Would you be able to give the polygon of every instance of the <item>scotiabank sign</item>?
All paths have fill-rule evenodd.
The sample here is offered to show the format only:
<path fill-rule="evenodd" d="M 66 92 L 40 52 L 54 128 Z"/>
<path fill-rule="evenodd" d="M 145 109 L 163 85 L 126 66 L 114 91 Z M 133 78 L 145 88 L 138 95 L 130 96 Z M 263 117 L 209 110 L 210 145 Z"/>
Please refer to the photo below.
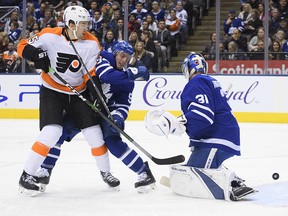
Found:
<path fill-rule="evenodd" d="M 288 61 L 286 60 L 272 60 L 268 61 L 267 66 L 268 69 L 266 74 L 264 67 L 265 69 L 265 62 L 261 60 L 223 60 L 219 61 L 219 72 L 216 71 L 216 61 L 210 61 L 212 60 L 208 61 L 209 74 L 244 74 L 249 75 L 253 74 L 258 75 L 262 74 L 273 75 L 288 75 Z"/>

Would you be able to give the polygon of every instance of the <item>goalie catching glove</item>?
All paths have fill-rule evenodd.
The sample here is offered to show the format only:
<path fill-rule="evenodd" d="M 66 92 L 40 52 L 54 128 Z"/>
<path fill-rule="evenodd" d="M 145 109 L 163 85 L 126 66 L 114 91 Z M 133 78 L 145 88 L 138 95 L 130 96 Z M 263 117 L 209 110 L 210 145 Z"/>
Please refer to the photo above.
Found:
<path fill-rule="evenodd" d="M 185 124 L 187 121 L 184 115 L 182 115 L 177 118 L 175 116 L 168 112 L 163 110 L 152 110 L 147 113 L 145 117 L 145 125 L 146 127 L 150 132 L 160 136 L 167 136 L 170 134 L 180 136 L 184 133 L 186 129 Z"/>

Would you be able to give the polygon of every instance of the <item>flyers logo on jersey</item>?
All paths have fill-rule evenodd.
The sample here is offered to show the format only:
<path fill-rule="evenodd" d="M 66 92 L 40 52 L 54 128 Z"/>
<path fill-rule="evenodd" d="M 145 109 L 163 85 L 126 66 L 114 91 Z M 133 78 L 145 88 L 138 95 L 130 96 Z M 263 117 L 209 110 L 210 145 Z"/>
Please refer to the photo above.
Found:
<path fill-rule="evenodd" d="M 57 56 L 58 54 L 56 64 L 56 70 L 61 73 L 65 73 L 68 68 L 71 72 L 78 72 L 81 67 L 82 66 L 80 61 L 79 61 L 77 56 L 65 53 L 59 53 L 58 51 Z"/>

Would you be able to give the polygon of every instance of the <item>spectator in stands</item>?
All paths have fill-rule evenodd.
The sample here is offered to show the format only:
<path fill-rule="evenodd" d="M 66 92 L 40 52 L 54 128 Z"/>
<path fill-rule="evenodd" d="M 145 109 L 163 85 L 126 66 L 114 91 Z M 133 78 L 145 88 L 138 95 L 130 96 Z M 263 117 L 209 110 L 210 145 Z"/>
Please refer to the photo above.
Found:
<path fill-rule="evenodd" d="M 152 9 L 152 1 L 150 0 L 144 0 L 143 4 L 143 8 L 145 8 L 146 9 L 148 13 L 150 13 Z"/>
<path fill-rule="evenodd" d="M 288 13 L 287 15 L 288 7 L 287 0 L 279 0 L 278 5 L 279 13 L 280 11 L 280 16 L 287 17 Z"/>
<path fill-rule="evenodd" d="M 3 31 L 5 32 L 0 32 L 0 50 L 4 52 L 4 51 L 8 50 L 9 37 L 7 32 Z"/>
<path fill-rule="evenodd" d="M 288 60 L 288 39 L 287 39 L 284 44 L 283 44 L 281 49 L 284 54 L 285 61 L 286 60 Z"/>
<path fill-rule="evenodd" d="M 19 28 L 22 29 L 22 25 L 23 25 L 22 21 L 19 20 L 19 16 L 18 11 L 13 11 L 10 16 L 10 17 L 5 24 L 4 31 L 8 33 L 10 29 L 10 26 L 13 21 L 15 21 L 19 23 Z"/>
<path fill-rule="evenodd" d="M 40 5 L 40 9 L 35 11 L 36 19 L 37 22 L 39 22 L 41 18 L 44 18 L 45 16 L 45 11 L 47 8 L 48 7 L 46 3 L 44 2 L 43 1 Z"/>
<path fill-rule="evenodd" d="M 226 51 L 225 46 L 223 42 L 220 42 L 219 45 L 220 59 L 221 60 L 227 60 L 227 49 Z"/>
<path fill-rule="evenodd" d="M 258 9 L 258 6 L 259 0 L 246 0 L 246 2 L 250 4 L 253 10 L 254 9 Z"/>
<path fill-rule="evenodd" d="M 108 52 L 112 53 L 112 49 L 114 45 L 118 43 L 119 42 L 115 39 L 113 30 L 111 29 L 109 29 L 109 31 L 108 29 L 104 38 L 104 41 L 100 43 L 103 49 L 104 50 Z"/>
<path fill-rule="evenodd" d="M 251 38 L 256 35 L 256 31 L 259 27 L 263 27 L 263 23 L 259 18 L 259 11 L 256 9 L 252 9 L 251 16 L 251 18 L 248 22 L 244 29 L 243 33 L 250 36 L 250 38 Z"/>
<path fill-rule="evenodd" d="M 152 34 L 152 38 L 150 32 L 150 31 L 145 30 L 141 32 L 141 34 L 140 38 L 144 45 L 144 48 L 148 51 L 154 53 L 152 68 L 153 73 L 158 71 L 158 56 L 156 50 L 155 44 L 153 40 L 153 31 Z M 144 22 L 143 23 L 144 25 Z"/>
<path fill-rule="evenodd" d="M 62 0 L 44 0 L 41 2 L 45 2 L 50 10 L 54 10 L 57 11 L 61 10 L 64 5 L 64 2 L 66 1 Z"/>
<path fill-rule="evenodd" d="M 117 25 L 118 20 L 122 17 L 121 16 L 120 10 L 113 10 L 113 14 L 112 18 L 109 23 L 109 26 L 111 29 L 115 29 Z"/>
<path fill-rule="evenodd" d="M 274 36 L 273 34 L 272 40 L 279 42 L 280 46 L 281 48 L 282 46 L 285 42 L 287 38 L 286 39 L 286 35 L 284 31 L 282 30 L 278 30 Z"/>
<path fill-rule="evenodd" d="M 159 20 L 158 24 L 158 28 L 157 30 L 153 32 L 153 38 L 156 48 L 158 57 L 162 57 L 158 59 L 160 59 L 160 63 L 158 60 L 158 67 L 160 72 L 161 70 L 162 66 L 165 71 L 169 65 L 168 58 L 168 52 L 167 52 L 170 45 L 171 38 L 171 34 L 169 30 L 167 29 L 165 24 L 165 20 Z"/>
<path fill-rule="evenodd" d="M 148 31 L 150 34 L 150 38 L 153 38 L 153 32 L 150 28 L 149 30 L 149 24 L 147 20 L 143 20 L 142 23 L 141 28 L 140 26 L 140 30 L 138 34 L 139 35 L 141 36 L 141 33 L 144 31 Z"/>
<path fill-rule="evenodd" d="M 244 29 L 244 25 L 243 20 L 237 17 L 236 16 L 236 11 L 233 9 L 232 9 L 228 11 L 228 17 L 224 22 L 223 26 L 224 28 L 224 32 L 226 36 L 230 36 L 233 32 L 234 29 L 238 29 L 242 32 Z"/>
<path fill-rule="evenodd" d="M 188 31 L 188 35 L 193 35 L 194 31 L 193 22 L 194 11 L 194 7 L 193 3 L 189 0 L 182 0 L 184 10 L 185 9 L 187 13 L 187 21 Z"/>
<path fill-rule="evenodd" d="M 264 60 L 264 40 L 261 39 L 257 41 L 257 43 L 256 47 L 252 52 L 251 50 L 250 55 L 249 59 L 252 60 Z"/>
<path fill-rule="evenodd" d="M 273 41 L 271 47 L 269 51 L 269 60 L 284 60 L 285 58 L 285 57 L 281 49 L 281 46 L 279 42 L 277 41 Z"/>
<path fill-rule="evenodd" d="M 18 54 L 15 50 L 15 44 L 11 41 L 9 41 L 7 48 L 9 49 L 3 53 L 4 55 L 4 61 L 6 65 L 6 72 L 10 73 L 14 73 L 17 72 L 19 66 L 21 62 L 19 58 Z"/>
<path fill-rule="evenodd" d="M 274 34 L 270 32 L 276 31 L 274 30 L 277 29 L 279 24 L 278 23 L 280 16 L 280 14 L 278 8 L 272 8 L 271 10 L 271 14 L 269 20 L 269 35 L 271 36 Z"/>
<path fill-rule="evenodd" d="M 64 18 L 63 19 L 64 11 L 66 10 L 62 9 L 61 11 L 57 12 L 56 19 L 56 23 L 57 27 L 63 27 L 64 29 L 65 25 Z"/>
<path fill-rule="evenodd" d="M 109 22 L 112 18 L 113 14 L 112 3 L 110 2 L 108 2 L 104 4 L 101 9 L 101 12 L 104 20 L 109 20 Z"/>
<path fill-rule="evenodd" d="M 183 8 L 183 4 L 182 1 L 177 1 L 176 8 L 175 6 L 176 12 L 176 17 L 180 20 L 181 24 L 180 31 L 180 39 L 179 37 L 180 43 L 183 47 L 186 43 L 188 36 L 188 29 L 187 22 L 188 16 L 187 11 Z"/>
<path fill-rule="evenodd" d="M 90 7 L 89 12 L 91 17 L 93 17 L 96 10 L 97 12 L 99 9 L 98 5 L 97 0 L 91 0 L 90 3 Z"/>
<path fill-rule="evenodd" d="M 26 18 L 26 28 L 31 29 L 33 24 L 37 21 L 31 16 L 33 15 L 28 15 Z"/>
<path fill-rule="evenodd" d="M 213 60 L 215 59 L 216 47 L 216 32 L 214 32 L 210 34 L 210 40 L 209 44 L 205 45 L 204 50 L 203 48 L 202 54 L 206 60 Z"/>
<path fill-rule="evenodd" d="M 119 18 L 117 22 L 117 23 L 116 27 L 114 31 L 115 31 L 115 39 L 119 41 L 123 41 L 124 39 L 124 22 L 123 18 Z"/>
<path fill-rule="evenodd" d="M 51 9 L 46 9 L 44 16 L 44 18 L 41 18 L 39 24 L 41 29 L 46 28 L 48 23 L 49 24 L 50 24 L 52 28 L 55 27 L 56 27 L 56 21 L 54 17 L 52 16 L 52 12 L 53 13 Z"/>
<path fill-rule="evenodd" d="M 154 21 L 154 16 L 153 16 L 150 14 L 149 13 L 146 17 L 146 19 L 149 25 L 149 30 L 150 28 L 153 32 L 157 30 L 158 28 L 158 26 L 155 20 Z"/>
<path fill-rule="evenodd" d="M 166 28 L 170 31 L 171 37 L 170 43 L 171 47 L 171 54 L 172 56 L 176 56 L 178 55 L 179 45 L 180 32 L 181 24 L 180 20 L 176 17 L 176 13 L 175 9 L 172 9 L 170 12 L 169 17 L 171 18 L 167 18 L 165 22 L 166 26 Z"/>
<path fill-rule="evenodd" d="M 8 33 L 8 36 L 10 41 L 14 41 L 12 42 L 17 45 L 19 42 L 19 38 L 21 34 L 21 29 L 19 27 L 19 23 L 15 21 L 14 21 L 11 23 L 10 30 Z"/>
<path fill-rule="evenodd" d="M 173 0 L 161 0 L 160 3 L 160 7 L 164 10 L 166 17 L 169 15 L 170 11 L 171 10 L 175 8 L 175 5 Z"/>
<path fill-rule="evenodd" d="M 135 46 L 136 44 L 139 40 L 137 32 L 131 32 L 131 33 L 128 39 L 129 42 L 133 47 L 135 50 Z"/>
<path fill-rule="evenodd" d="M 288 35 L 288 22 L 287 18 L 286 18 L 282 16 L 282 18 L 281 16 L 278 22 L 278 27 L 277 24 L 275 29 L 270 29 L 270 32 L 268 33 L 272 34 L 272 38 L 274 34 L 277 33 L 278 30 L 280 30 L 284 31 L 285 35 Z"/>
<path fill-rule="evenodd" d="M 81 1 L 77 0 L 71 0 L 67 2 L 65 6 L 67 7 L 72 6 L 79 6 L 83 7 L 83 3 Z"/>
<path fill-rule="evenodd" d="M 232 36 L 228 38 L 225 42 L 225 47 L 229 48 L 228 47 L 228 43 L 230 43 L 232 41 L 236 42 L 237 46 L 238 46 L 238 50 L 240 50 L 244 52 L 248 52 L 248 49 L 247 38 L 241 35 L 241 33 L 238 29 L 234 29 Z"/>
<path fill-rule="evenodd" d="M 243 51 L 241 52 L 238 48 L 237 43 L 234 41 L 232 41 L 228 43 L 227 58 L 227 60 L 243 60 L 245 59 Z"/>
<path fill-rule="evenodd" d="M 28 3 L 27 6 L 26 15 L 26 19 L 28 16 L 32 16 L 36 22 L 37 19 L 36 14 L 35 7 L 33 3 Z M 38 10 L 40 10 L 39 8 Z"/>
<path fill-rule="evenodd" d="M 265 19 L 265 6 L 263 2 L 259 2 L 258 6 L 259 18 L 263 23 Z"/>
<path fill-rule="evenodd" d="M 134 57 L 133 55 L 135 61 L 138 60 L 142 62 L 144 66 L 146 66 L 148 70 L 151 70 L 151 66 L 152 66 L 151 62 L 153 61 L 154 53 L 150 52 L 146 50 L 145 51 L 144 43 L 142 41 L 138 41 L 135 45 L 135 50 Z M 132 64 L 133 65 L 134 65 L 133 61 Z"/>
<path fill-rule="evenodd" d="M 138 22 L 136 18 L 136 15 L 132 13 L 129 16 L 128 28 L 128 32 L 129 36 L 132 32 L 138 32 L 140 30 L 140 26 L 141 26 Z"/>
<path fill-rule="evenodd" d="M 165 11 L 162 9 L 161 8 L 159 4 L 159 2 L 154 0 L 152 3 L 152 9 L 150 13 L 153 17 L 156 22 L 160 22 L 158 21 L 165 19 Z"/>
<path fill-rule="evenodd" d="M 139 0 L 136 4 L 136 9 L 135 9 L 130 13 L 135 14 L 136 18 L 136 19 L 140 25 L 141 24 L 142 24 L 143 19 L 147 16 L 148 12 L 144 7 L 143 9 L 143 5 Z"/>
<path fill-rule="evenodd" d="M 100 29 L 102 25 L 103 21 L 103 18 L 101 14 L 100 10 L 96 10 L 93 15 L 93 17 L 91 17 L 91 22 L 90 29 L 93 29 L 97 31 L 97 29 Z"/>
<path fill-rule="evenodd" d="M 248 3 L 243 3 L 242 6 L 242 11 L 239 13 L 238 18 L 242 19 L 244 23 L 244 29 L 250 19 L 252 19 L 251 15 L 252 9 L 251 5 Z"/>
<path fill-rule="evenodd" d="M 4 59 L 4 55 L 2 50 L 0 50 L 0 73 L 6 73 L 6 65 Z"/>
<path fill-rule="evenodd" d="M 104 19 L 102 25 L 99 29 L 96 30 L 97 34 L 96 34 L 99 41 L 100 43 L 101 41 L 104 42 L 104 38 L 106 34 L 107 31 L 110 30 L 109 25 L 109 20 Z"/>
<path fill-rule="evenodd" d="M 37 10 L 40 9 L 40 5 L 39 5 L 38 1 L 31 0 L 27 0 L 26 2 L 26 6 L 24 6 L 24 8 L 29 10 L 29 6 L 33 5 L 34 10 L 37 9 Z M 21 14 L 23 10 L 23 1 L 21 1 L 18 6 L 20 10 Z"/>
<path fill-rule="evenodd" d="M 259 40 L 263 40 L 264 42 L 265 31 L 264 27 L 260 27 L 257 31 L 257 34 L 249 41 L 248 48 L 249 51 L 255 51 L 253 50 L 258 49 L 258 45 L 257 44 Z M 268 46 L 269 48 L 271 44 L 271 40 L 269 36 L 268 38 Z"/>

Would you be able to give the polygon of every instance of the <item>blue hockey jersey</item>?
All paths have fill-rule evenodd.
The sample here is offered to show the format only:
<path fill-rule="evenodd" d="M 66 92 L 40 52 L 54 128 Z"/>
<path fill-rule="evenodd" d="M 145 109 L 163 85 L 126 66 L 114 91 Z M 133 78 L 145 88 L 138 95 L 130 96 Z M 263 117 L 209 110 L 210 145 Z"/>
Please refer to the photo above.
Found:
<path fill-rule="evenodd" d="M 186 132 L 190 139 L 190 147 L 194 146 L 214 148 L 218 148 L 232 153 L 236 155 L 240 155 L 240 132 L 238 123 L 232 113 L 226 97 L 222 89 L 220 84 L 217 80 L 210 76 L 202 74 L 199 74 L 192 78 L 186 85 L 183 90 L 181 97 L 181 108 L 187 120 L 186 127 Z"/>
<path fill-rule="evenodd" d="M 134 87 L 134 82 L 131 82 L 128 78 L 127 72 L 123 69 L 124 70 L 116 70 L 116 62 L 115 57 L 113 54 L 106 51 L 100 51 L 100 58 L 97 60 L 96 73 L 102 83 L 102 88 L 104 96 L 105 94 L 107 104 L 111 113 L 113 114 L 116 113 L 121 115 L 125 120 L 128 116 L 129 109 L 131 104 L 132 94 Z"/>

